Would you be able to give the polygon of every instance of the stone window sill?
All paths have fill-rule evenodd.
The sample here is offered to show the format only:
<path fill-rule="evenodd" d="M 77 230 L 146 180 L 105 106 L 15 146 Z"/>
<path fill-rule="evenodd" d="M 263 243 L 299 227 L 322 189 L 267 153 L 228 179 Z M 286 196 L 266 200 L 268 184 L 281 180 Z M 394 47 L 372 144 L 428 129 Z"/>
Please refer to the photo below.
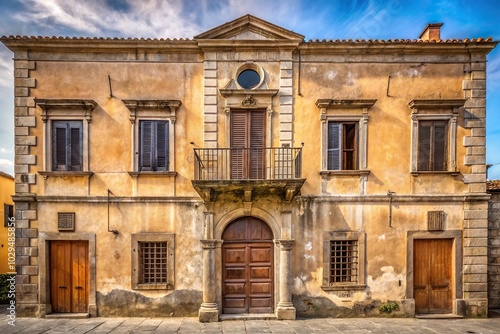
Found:
<path fill-rule="evenodd" d="M 325 171 L 320 171 L 320 175 L 323 176 L 366 176 L 370 174 L 370 170 L 323 170 Z"/>
<path fill-rule="evenodd" d="M 177 174 L 177 172 L 173 171 L 143 171 L 139 172 L 128 172 L 129 175 L 135 178 L 139 177 L 140 176 L 144 176 L 163 177 L 175 177 Z"/>
<path fill-rule="evenodd" d="M 89 171 L 38 171 L 38 175 L 39 173 L 45 180 L 49 177 L 81 177 L 90 178 L 93 174 L 93 172 Z"/>
<path fill-rule="evenodd" d="M 136 290 L 173 290 L 173 285 L 169 283 L 165 283 L 167 284 L 137 284 L 133 286 L 133 289 Z"/>
<path fill-rule="evenodd" d="M 355 283 L 351 284 L 339 283 L 330 283 L 333 285 L 323 285 L 321 288 L 325 291 L 347 291 L 345 292 L 352 291 L 362 291 L 366 289 L 366 285 L 364 284 L 359 284 Z"/>
<path fill-rule="evenodd" d="M 425 175 L 447 175 L 456 176 L 460 174 L 460 172 L 458 171 L 412 171 L 411 174 L 412 176 Z"/>

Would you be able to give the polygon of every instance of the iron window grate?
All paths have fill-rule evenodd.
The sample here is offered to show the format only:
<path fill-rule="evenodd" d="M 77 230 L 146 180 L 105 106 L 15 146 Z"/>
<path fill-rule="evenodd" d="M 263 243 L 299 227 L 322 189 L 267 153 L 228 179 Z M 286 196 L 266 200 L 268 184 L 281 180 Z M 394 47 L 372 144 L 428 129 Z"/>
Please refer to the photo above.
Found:
<path fill-rule="evenodd" d="M 75 229 L 75 213 L 73 212 L 58 212 L 58 230 L 61 231 L 74 231 Z"/>
<path fill-rule="evenodd" d="M 139 242 L 139 284 L 155 284 L 160 283 L 165 284 L 167 281 L 167 242 Z"/>
<path fill-rule="evenodd" d="M 357 282 L 358 278 L 358 242 L 355 240 L 332 240 L 330 243 L 330 283 L 353 282 Z"/>

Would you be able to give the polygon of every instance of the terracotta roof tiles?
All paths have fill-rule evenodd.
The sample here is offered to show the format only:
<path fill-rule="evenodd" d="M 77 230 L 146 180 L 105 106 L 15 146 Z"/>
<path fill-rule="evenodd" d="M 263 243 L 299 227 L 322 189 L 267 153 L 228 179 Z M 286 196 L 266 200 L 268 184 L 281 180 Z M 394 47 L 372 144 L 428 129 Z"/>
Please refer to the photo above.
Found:
<path fill-rule="evenodd" d="M 14 177 L 9 174 L 2 171 L 0 171 L 0 176 L 2 176 L 10 179 L 14 179 Z"/>
<path fill-rule="evenodd" d="M 487 183 L 487 191 L 490 192 L 500 192 L 500 180 L 488 180 Z"/>

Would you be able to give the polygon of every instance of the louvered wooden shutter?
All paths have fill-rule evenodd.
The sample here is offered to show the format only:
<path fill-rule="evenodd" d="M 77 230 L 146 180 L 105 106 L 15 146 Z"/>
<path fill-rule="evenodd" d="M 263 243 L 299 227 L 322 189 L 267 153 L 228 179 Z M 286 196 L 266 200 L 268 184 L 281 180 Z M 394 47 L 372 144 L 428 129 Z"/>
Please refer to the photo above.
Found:
<path fill-rule="evenodd" d="M 153 152 L 152 151 L 153 147 L 152 121 L 141 121 L 140 124 L 140 171 L 151 171 L 153 166 L 152 157 Z"/>
<path fill-rule="evenodd" d="M 246 112 L 232 112 L 231 117 L 231 153 L 230 151 L 231 159 L 231 179 L 241 179 L 245 178 L 244 163 L 244 151 L 243 149 L 247 147 L 247 125 L 248 125 Z"/>
<path fill-rule="evenodd" d="M 442 122 L 436 122 L 434 125 L 434 140 L 433 145 L 434 143 L 433 158 L 433 170 L 438 171 L 444 171 L 447 169 L 446 160 L 447 162 L 446 155 L 447 151 L 446 130 L 446 124 Z"/>
<path fill-rule="evenodd" d="M 260 111 L 255 111 L 250 113 L 250 145 L 249 170 L 249 174 L 248 178 L 253 179 L 260 179 L 264 178 L 265 162 L 265 149 L 264 151 L 265 143 L 264 135 L 265 127 L 265 117 L 264 112 Z"/>
<path fill-rule="evenodd" d="M 70 136 L 70 153 L 68 156 L 70 157 L 69 161 L 70 165 L 70 170 L 75 171 L 81 171 L 82 169 L 82 124 L 78 122 L 69 122 L 70 130 L 69 132 Z"/>
<path fill-rule="evenodd" d="M 417 152 L 418 156 L 417 169 L 420 171 L 427 171 L 431 170 L 431 155 L 430 157 L 431 149 L 431 142 L 432 126 L 432 122 L 428 122 L 420 121 L 418 127 L 418 150 Z"/>
<path fill-rule="evenodd" d="M 342 161 L 341 157 L 342 155 L 342 149 L 341 145 L 342 141 L 342 124 L 340 123 L 328 122 L 328 138 L 327 161 L 327 166 L 328 170 L 340 170 Z"/>
<path fill-rule="evenodd" d="M 66 161 L 68 144 L 67 146 L 67 130 L 68 126 L 67 123 L 62 123 L 58 122 L 53 124 L 53 170 L 58 171 L 63 171 L 67 170 L 67 166 Z"/>
<path fill-rule="evenodd" d="M 168 171 L 169 162 L 168 158 L 169 156 L 168 133 L 168 121 L 158 121 L 156 128 L 156 170 L 161 171 Z"/>

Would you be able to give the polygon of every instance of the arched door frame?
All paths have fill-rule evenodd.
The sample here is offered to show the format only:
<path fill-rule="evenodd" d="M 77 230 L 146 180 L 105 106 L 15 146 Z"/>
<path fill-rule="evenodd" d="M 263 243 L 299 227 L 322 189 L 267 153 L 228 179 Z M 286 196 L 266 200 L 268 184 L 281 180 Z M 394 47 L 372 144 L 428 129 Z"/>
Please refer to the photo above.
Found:
<path fill-rule="evenodd" d="M 274 297 L 273 299 L 274 303 L 273 307 L 276 313 L 277 305 L 279 300 L 280 274 L 280 247 L 279 242 L 275 242 L 281 237 L 281 228 L 274 217 L 270 213 L 258 208 L 252 208 L 249 213 L 241 208 L 232 211 L 221 217 L 214 225 L 214 240 L 220 240 L 215 247 L 215 268 L 217 268 L 216 273 L 216 301 L 220 313 L 222 314 L 222 242 L 223 244 L 222 235 L 226 227 L 232 222 L 240 218 L 249 216 L 257 218 L 261 220 L 269 226 L 273 232 L 274 242 Z"/>

